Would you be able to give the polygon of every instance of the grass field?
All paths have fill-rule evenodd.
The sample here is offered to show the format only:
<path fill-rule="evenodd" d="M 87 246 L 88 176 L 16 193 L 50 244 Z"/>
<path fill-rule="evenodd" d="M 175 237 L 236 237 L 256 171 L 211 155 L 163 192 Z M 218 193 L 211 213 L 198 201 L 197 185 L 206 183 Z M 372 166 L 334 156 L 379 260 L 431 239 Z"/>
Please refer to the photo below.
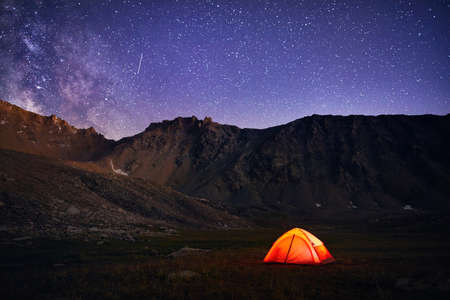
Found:
<path fill-rule="evenodd" d="M 184 232 L 168 237 L 160 237 L 135 242 L 107 241 L 100 245 L 95 242 L 69 241 L 27 240 L 1 246 L 0 261 L 0 293 L 3 299 L 33 298 L 38 299 L 241 299 L 449 299 L 450 291 L 450 241 L 447 229 L 411 230 L 406 227 L 398 228 L 371 229 L 340 226 L 303 226 L 322 240 L 336 259 L 336 263 L 322 266 L 270 265 L 262 264 L 262 260 L 276 238 L 289 228 L 232 231 Z M 167 254 L 186 246 L 211 250 L 202 254 L 171 258 Z"/>

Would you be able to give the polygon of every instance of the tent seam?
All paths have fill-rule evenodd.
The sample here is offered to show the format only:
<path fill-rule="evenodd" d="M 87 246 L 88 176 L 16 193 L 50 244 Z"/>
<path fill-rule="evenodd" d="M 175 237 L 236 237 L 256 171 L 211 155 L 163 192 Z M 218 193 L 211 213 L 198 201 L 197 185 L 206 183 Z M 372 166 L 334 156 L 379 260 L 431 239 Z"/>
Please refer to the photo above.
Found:
<path fill-rule="evenodd" d="M 284 263 L 286 264 L 290 250 L 291 250 L 292 244 L 295 237 L 295 234 L 293 234 L 293 237 L 292 237 L 290 245 L 288 251 L 286 255 L 285 261 Z"/>

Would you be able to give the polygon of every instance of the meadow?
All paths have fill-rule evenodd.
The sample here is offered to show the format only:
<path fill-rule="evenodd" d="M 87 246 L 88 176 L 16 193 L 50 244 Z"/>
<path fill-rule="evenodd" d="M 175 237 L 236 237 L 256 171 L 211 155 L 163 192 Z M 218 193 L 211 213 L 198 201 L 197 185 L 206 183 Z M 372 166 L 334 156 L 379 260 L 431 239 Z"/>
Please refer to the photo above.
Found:
<path fill-rule="evenodd" d="M 447 299 L 450 294 L 450 243 L 447 229 L 443 227 L 420 229 L 404 226 L 394 226 L 371 228 L 363 226 L 302 225 L 320 238 L 337 260 L 333 264 L 314 266 L 263 264 L 262 260 L 276 238 L 289 228 L 216 231 L 179 231 L 172 236 L 141 239 L 134 241 L 89 241 L 27 240 L 1 244 L 0 252 L 0 292 L 3 299 L 223 299 Z M 176 257 L 168 255 L 184 247 L 209 249 L 196 254 Z"/>

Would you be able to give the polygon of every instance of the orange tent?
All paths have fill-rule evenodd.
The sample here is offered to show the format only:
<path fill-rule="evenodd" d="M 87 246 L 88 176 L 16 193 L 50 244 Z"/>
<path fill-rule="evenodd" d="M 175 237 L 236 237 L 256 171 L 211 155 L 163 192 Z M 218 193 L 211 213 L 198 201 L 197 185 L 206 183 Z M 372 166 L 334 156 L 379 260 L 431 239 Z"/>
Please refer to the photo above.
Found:
<path fill-rule="evenodd" d="M 285 233 L 276 240 L 264 259 L 264 263 L 314 264 L 324 264 L 334 262 L 335 260 L 326 248 L 322 241 L 304 229 L 294 228 Z"/>

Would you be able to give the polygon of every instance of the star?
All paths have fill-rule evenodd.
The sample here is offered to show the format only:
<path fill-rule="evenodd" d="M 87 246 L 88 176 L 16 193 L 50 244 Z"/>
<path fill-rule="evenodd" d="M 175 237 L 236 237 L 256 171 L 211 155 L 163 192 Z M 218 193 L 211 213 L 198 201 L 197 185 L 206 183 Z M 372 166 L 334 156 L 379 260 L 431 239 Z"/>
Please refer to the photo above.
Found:
<path fill-rule="evenodd" d="M 211 116 L 215 121 L 244 127 L 261 128 L 282 124 L 311 114 L 446 114 L 450 112 L 450 92 L 448 82 L 449 6 L 441 1 L 414 2 L 314 1 L 167 1 L 146 2 L 124 1 L 10 1 L 0 4 L 0 98 L 45 114 L 55 114 L 78 127 L 94 127 L 109 138 L 118 139 L 142 131 L 149 123 L 184 116 Z"/>

